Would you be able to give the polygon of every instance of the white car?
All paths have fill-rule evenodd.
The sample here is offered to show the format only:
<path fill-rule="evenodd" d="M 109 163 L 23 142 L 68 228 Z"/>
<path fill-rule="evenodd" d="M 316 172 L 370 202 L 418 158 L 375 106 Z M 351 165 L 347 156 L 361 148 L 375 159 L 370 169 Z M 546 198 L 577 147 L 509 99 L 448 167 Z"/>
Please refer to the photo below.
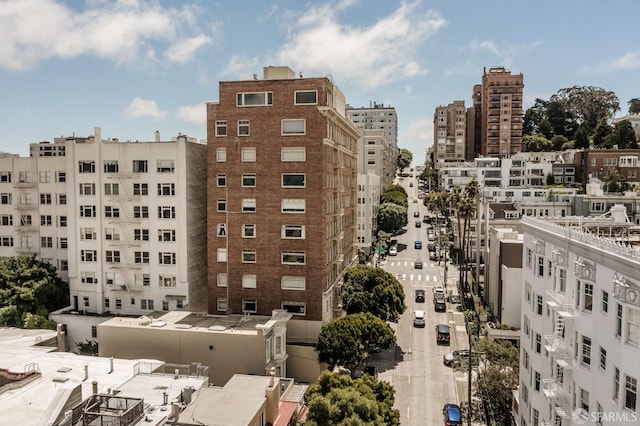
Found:
<path fill-rule="evenodd" d="M 441 286 L 434 286 L 433 289 L 434 296 L 437 294 L 442 295 L 444 298 L 445 292 L 445 291 L 443 287 Z"/>
<path fill-rule="evenodd" d="M 396 256 L 398 254 L 397 249 L 398 248 L 394 246 L 389 248 L 389 255 L 392 256 Z"/>

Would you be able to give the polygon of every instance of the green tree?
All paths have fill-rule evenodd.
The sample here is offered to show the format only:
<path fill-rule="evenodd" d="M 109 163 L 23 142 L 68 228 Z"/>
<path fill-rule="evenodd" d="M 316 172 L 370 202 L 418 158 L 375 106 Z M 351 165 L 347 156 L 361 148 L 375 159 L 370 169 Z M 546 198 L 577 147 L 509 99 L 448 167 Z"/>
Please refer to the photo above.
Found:
<path fill-rule="evenodd" d="M 612 131 L 607 137 L 606 146 L 611 147 L 617 145 L 619 149 L 638 149 L 638 143 L 636 135 L 632 125 L 627 119 L 614 124 Z"/>
<path fill-rule="evenodd" d="M 563 135 L 554 135 L 550 141 L 552 145 L 552 150 L 555 151 L 559 151 L 567 148 L 569 141 L 567 137 Z"/>
<path fill-rule="evenodd" d="M 400 425 L 400 416 L 398 410 L 393 408 L 395 397 L 395 390 L 388 382 L 380 381 L 369 375 L 365 375 L 361 378 L 353 379 L 347 376 L 329 372 L 324 372 L 314 384 L 310 385 L 305 394 L 305 400 L 309 408 L 307 419 L 303 426 L 330 425 Z"/>
<path fill-rule="evenodd" d="M 398 184 L 390 184 L 385 187 L 383 192 L 399 192 L 403 194 L 404 194 L 405 198 L 409 196 L 406 190 L 402 185 Z"/>
<path fill-rule="evenodd" d="M 401 314 L 406 310 L 404 289 L 398 280 L 391 274 L 380 268 L 374 268 L 366 266 L 353 266 L 346 269 L 343 274 L 343 282 L 342 293 L 343 309 L 349 314 L 368 312 L 385 321 L 397 322 Z"/>
<path fill-rule="evenodd" d="M 394 234 L 408 224 L 407 208 L 393 203 L 385 203 L 380 206 L 378 213 L 377 221 L 378 225 L 378 229 L 391 234 Z"/>
<path fill-rule="evenodd" d="M 540 134 L 533 135 L 523 135 L 523 151 L 528 152 L 547 152 L 553 150 L 553 146 L 551 142 L 544 136 Z"/>
<path fill-rule="evenodd" d="M 611 141 L 610 135 L 612 134 L 613 128 L 605 120 L 601 120 L 596 126 L 592 135 L 594 147 L 599 148 L 612 148 L 612 145 L 607 147 L 607 142 Z"/>
<path fill-rule="evenodd" d="M 18 256 L 0 260 L 0 323 L 13 326 L 23 326 L 26 318 L 29 326 L 39 323 L 47 324 L 37 318 L 28 317 L 24 314 L 32 314 L 46 319 L 50 311 L 58 309 L 68 305 L 69 290 L 67 285 L 57 275 L 55 267 L 48 263 L 37 260 L 34 256 Z"/>
<path fill-rule="evenodd" d="M 585 148 L 583 149 L 589 148 L 590 144 L 589 137 L 589 130 L 584 126 L 579 126 L 574 136 L 574 147 L 577 149 Z"/>
<path fill-rule="evenodd" d="M 408 206 L 408 202 L 407 195 L 399 191 L 389 191 L 383 193 L 380 198 L 380 203 L 382 204 L 387 203 L 391 203 L 396 204 L 405 208 L 409 207 Z"/>
<path fill-rule="evenodd" d="M 603 191 L 613 193 L 619 192 L 623 192 L 629 189 L 629 184 L 625 180 L 624 176 L 620 173 L 618 169 L 614 167 L 610 167 L 607 172 L 603 179 Z"/>
<path fill-rule="evenodd" d="M 628 101 L 628 114 L 640 114 L 640 99 L 638 98 L 633 98 Z"/>
<path fill-rule="evenodd" d="M 317 349 L 320 362 L 328 363 L 330 370 L 339 365 L 348 368 L 353 372 L 358 365 L 369 356 L 372 348 L 389 349 L 395 345 L 396 339 L 393 331 L 386 322 L 370 313 L 359 313 L 344 316 L 331 321 L 322 326 L 318 340 Z"/>
<path fill-rule="evenodd" d="M 401 149 L 397 158 L 397 166 L 400 171 L 404 170 L 406 168 L 411 164 L 413 157 L 412 152 L 407 149 Z"/>
<path fill-rule="evenodd" d="M 601 120 L 612 122 L 616 112 L 620 110 L 619 101 L 615 93 L 598 87 L 588 86 L 574 86 L 572 87 L 560 89 L 557 93 L 551 96 L 550 101 L 561 103 L 566 111 L 570 113 L 575 119 L 577 124 L 586 126 L 589 131 L 593 130 Z"/>

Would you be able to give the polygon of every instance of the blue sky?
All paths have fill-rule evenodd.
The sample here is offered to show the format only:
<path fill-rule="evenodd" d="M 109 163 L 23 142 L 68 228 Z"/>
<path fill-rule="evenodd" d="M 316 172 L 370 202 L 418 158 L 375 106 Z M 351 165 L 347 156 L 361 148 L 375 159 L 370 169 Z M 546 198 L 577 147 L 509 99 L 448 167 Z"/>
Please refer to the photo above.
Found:
<path fill-rule="evenodd" d="M 157 129 L 165 140 L 180 133 L 204 139 L 206 135 L 204 102 L 218 100 L 218 81 L 250 79 L 266 65 L 286 65 L 308 77 L 331 75 L 353 107 L 367 106 L 373 101 L 396 107 L 399 121 L 399 145 L 421 159 L 432 142 L 433 114 L 436 107 L 459 99 L 470 105 L 473 85 L 481 81 L 483 67 L 502 66 L 524 75 L 525 109 L 538 97 L 546 99 L 560 89 L 574 85 L 597 86 L 614 92 L 620 100 L 620 115 L 625 115 L 629 99 L 640 97 L 640 39 L 637 28 L 640 0 L 623 0 L 605 4 L 601 0 L 477 1 L 449 1 L 339 0 L 333 1 L 183 0 L 0 0 L 0 122 L 3 135 L 0 150 L 28 156 L 28 144 L 61 136 L 92 134 L 94 126 L 102 127 L 103 136 L 125 140 L 152 140 Z"/>

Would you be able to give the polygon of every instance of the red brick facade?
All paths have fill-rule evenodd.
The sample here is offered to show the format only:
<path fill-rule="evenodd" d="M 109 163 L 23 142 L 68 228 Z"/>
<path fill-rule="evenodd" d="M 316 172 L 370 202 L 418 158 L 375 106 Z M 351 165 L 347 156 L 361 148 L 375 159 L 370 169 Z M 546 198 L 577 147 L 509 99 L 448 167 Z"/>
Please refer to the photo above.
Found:
<path fill-rule="evenodd" d="M 272 309 L 282 309 L 285 304 L 303 306 L 304 312 L 294 318 L 322 321 L 336 307 L 335 290 L 343 268 L 355 257 L 356 144 L 358 132 L 333 106 L 333 96 L 341 95 L 329 78 L 291 78 L 287 79 L 219 82 L 219 103 L 210 103 L 207 107 L 208 167 L 207 187 L 209 313 L 224 314 L 222 299 L 226 299 L 230 313 L 253 312 L 245 302 L 255 300 L 257 314 L 270 316 Z M 237 93 L 271 93 L 271 105 L 266 94 L 264 106 L 237 106 Z M 304 120 L 304 134 L 282 135 L 282 119 Z M 301 213 L 283 213 L 282 199 L 305 200 L 305 211 Z M 317 91 L 317 104 L 295 104 L 295 91 Z M 283 161 L 282 147 L 304 148 L 305 160 Z M 282 276 L 304 277 L 304 290 L 282 289 Z M 304 185 L 299 187 L 283 187 L 283 173 L 304 175 Z M 304 238 L 284 238 L 284 225 L 304 225 Z M 293 252 L 304 257 L 304 261 L 283 262 L 283 252 Z M 226 121 L 226 136 L 216 136 L 216 122 Z M 255 212 L 243 212 L 243 200 L 255 200 Z M 243 262 L 243 250 L 255 250 L 255 262 Z M 239 120 L 248 120 L 248 135 L 239 135 Z M 243 175 L 255 175 L 255 187 L 243 185 Z M 243 148 L 255 148 L 255 161 L 243 156 Z M 218 274 L 227 274 L 227 287 L 218 285 Z M 243 229 L 243 225 L 255 225 L 255 237 L 248 237 L 252 231 Z M 218 261 L 219 251 L 227 249 L 227 261 Z M 218 200 L 226 200 L 226 212 L 218 211 Z M 218 177 L 222 173 L 226 178 L 226 187 L 219 186 Z M 226 149 L 226 161 L 220 161 L 219 147 Z M 226 225 L 225 236 L 218 236 L 220 223 Z M 256 284 L 243 285 L 243 275 Z"/>

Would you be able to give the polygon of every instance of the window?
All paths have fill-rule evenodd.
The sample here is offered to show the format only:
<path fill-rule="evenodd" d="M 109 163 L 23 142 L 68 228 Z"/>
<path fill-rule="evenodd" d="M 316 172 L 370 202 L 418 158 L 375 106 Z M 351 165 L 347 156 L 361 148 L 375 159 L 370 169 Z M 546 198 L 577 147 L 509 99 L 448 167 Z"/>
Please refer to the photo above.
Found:
<path fill-rule="evenodd" d="M 148 184 L 146 183 L 134 183 L 133 186 L 133 195 L 140 196 L 147 196 L 148 194 Z"/>
<path fill-rule="evenodd" d="M 117 173 L 118 171 L 118 161 L 116 160 L 104 160 L 103 165 L 103 169 L 105 173 Z"/>
<path fill-rule="evenodd" d="M 96 217 L 96 207 L 91 205 L 83 205 L 81 206 L 80 207 L 80 216 L 83 217 Z"/>
<path fill-rule="evenodd" d="M 158 218 L 163 219 L 175 219 L 175 207 L 171 206 L 159 206 L 158 209 Z"/>
<path fill-rule="evenodd" d="M 159 275 L 159 286 L 162 288 L 175 288 L 176 286 L 176 276 L 172 275 Z"/>
<path fill-rule="evenodd" d="M 543 307 L 543 298 L 541 295 L 537 295 L 536 298 L 536 312 L 538 315 L 542 315 Z"/>
<path fill-rule="evenodd" d="M 542 336 L 538 333 L 535 333 L 535 352 L 537 353 L 541 353 L 542 340 Z"/>
<path fill-rule="evenodd" d="M 626 342 L 637 347 L 640 342 L 640 309 L 628 308 L 627 312 L 626 327 Z"/>
<path fill-rule="evenodd" d="M 140 274 L 138 273 L 134 275 L 134 278 L 135 286 L 139 287 L 142 286 L 150 286 L 150 278 L 149 274 Z"/>
<path fill-rule="evenodd" d="M 176 299 L 176 308 L 178 309 L 182 309 L 183 307 L 183 299 Z"/>
<path fill-rule="evenodd" d="M 559 291 L 563 293 L 566 291 L 566 270 L 564 269 L 560 269 L 559 272 Z"/>
<path fill-rule="evenodd" d="M 583 310 L 586 311 L 590 312 L 592 311 L 593 299 L 593 284 L 584 282 L 584 289 Z"/>
<path fill-rule="evenodd" d="M 290 135 L 304 135 L 306 132 L 306 121 L 303 119 L 282 119 L 281 122 L 281 133 L 283 136 Z"/>
<path fill-rule="evenodd" d="M 12 194 L 10 193 L 4 193 L 0 194 L 0 204 L 7 205 L 13 204 L 12 203 Z"/>
<path fill-rule="evenodd" d="M 80 239 L 83 240 L 92 240 L 96 239 L 96 233 L 94 228 L 80 228 Z"/>
<path fill-rule="evenodd" d="M 305 174 L 282 174 L 282 187 L 298 187 L 305 188 Z"/>
<path fill-rule="evenodd" d="M 617 338 L 622 336 L 622 327 L 623 311 L 623 307 L 619 304 L 617 304 L 616 325 L 616 334 Z"/>
<path fill-rule="evenodd" d="M 305 199 L 283 199 L 281 203 L 282 213 L 305 213 L 306 209 Z"/>
<path fill-rule="evenodd" d="M 527 247 L 526 254 L 526 266 L 529 268 L 531 268 L 532 264 L 532 250 L 528 248 Z"/>
<path fill-rule="evenodd" d="M 221 237 L 225 237 L 226 235 L 226 223 L 220 223 L 218 224 L 217 225 L 217 236 Z"/>
<path fill-rule="evenodd" d="M 281 147 L 281 162 L 302 162 L 306 161 L 306 147 Z"/>
<path fill-rule="evenodd" d="M 635 412 L 636 408 L 637 396 L 637 379 L 629 376 L 625 376 L 625 386 L 624 407 L 631 410 Z"/>
<path fill-rule="evenodd" d="M 97 251 L 95 250 L 81 250 L 81 261 L 86 262 L 96 262 L 97 260 Z"/>
<path fill-rule="evenodd" d="M 282 309 L 288 311 L 286 312 L 292 313 L 295 315 L 302 315 L 304 316 L 306 312 L 306 303 L 302 302 L 282 302 Z"/>
<path fill-rule="evenodd" d="M 165 311 L 169 311 L 169 302 L 167 300 L 163 300 L 162 303 L 162 310 Z"/>
<path fill-rule="evenodd" d="M 0 225 L 3 226 L 13 226 L 13 216 L 11 215 L 1 215 L 0 218 Z"/>
<path fill-rule="evenodd" d="M 227 161 L 226 148 L 217 148 L 216 151 L 216 161 L 219 162 L 225 162 Z"/>
<path fill-rule="evenodd" d="M 257 174 L 254 173 L 250 174 L 243 174 L 242 177 L 242 187 L 256 187 L 256 175 Z"/>
<path fill-rule="evenodd" d="M 245 263 L 256 263 L 256 250 L 254 249 L 243 249 L 242 252 L 242 262 Z"/>
<path fill-rule="evenodd" d="M 66 205 L 67 203 L 67 194 L 58 194 L 58 204 L 61 205 Z"/>
<path fill-rule="evenodd" d="M 83 296 L 83 304 L 85 308 L 90 306 L 90 304 L 89 297 L 85 296 L 84 298 Z"/>
<path fill-rule="evenodd" d="M 120 263 L 120 253 L 119 251 L 115 251 L 107 250 L 105 254 L 105 259 L 107 263 Z"/>
<path fill-rule="evenodd" d="M 141 310 L 154 310 L 154 300 L 152 299 L 142 299 L 141 298 L 140 303 Z"/>
<path fill-rule="evenodd" d="M 238 120 L 238 128 L 237 130 L 238 136 L 249 136 L 250 134 L 250 124 L 249 120 Z"/>
<path fill-rule="evenodd" d="M 246 312 L 253 313 L 257 312 L 257 303 L 255 299 L 243 299 L 243 312 Z"/>
<path fill-rule="evenodd" d="M 105 228 L 105 239 L 111 241 L 120 241 L 119 230 L 115 228 Z"/>
<path fill-rule="evenodd" d="M 237 106 L 258 106 L 273 105 L 273 96 L 272 92 L 257 92 L 253 93 L 237 93 Z"/>
<path fill-rule="evenodd" d="M 52 226 L 52 216 L 50 215 L 41 215 L 40 218 L 40 225 L 43 226 Z"/>
<path fill-rule="evenodd" d="M 147 160 L 133 160 L 132 167 L 133 173 L 147 173 L 148 171 L 148 164 Z"/>
<path fill-rule="evenodd" d="M 175 242 L 176 238 L 176 231 L 173 229 L 162 229 L 158 230 L 158 240 L 161 242 Z"/>
<path fill-rule="evenodd" d="M 616 367 L 614 367 L 614 381 L 613 398 L 614 400 L 618 400 L 619 395 L 620 383 L 620 370 Z"/>
<path fill-rule="evenodd" d="M 157 184 L 158 196 L 174 196 L 175 194 L 175 184 L 173 183 L 159 183 Z"/>
<path fill-rule="evenodd" d="M 104 190 L 105 195 L 119 195 L 119 184 L 117 183 L 105 183 Z"/>
<path fill-rule="evenodd" d="M 537 259 L 537 264 L 538 266 L 537 271 L 537 275 L 541 277 L 544 276 L 544 257 L 540 256 Z"/>
<path fill-rule="evenodd" d="M 82 195 L 95 195 L 96 191 L 94 183 L 80 183 L 79 186 L 79 194 Z"/>
<path fill-rule="evenodd" d="M 66 182 L 66 172 L 57 172 L 57 181 L 61 183 Z"/>
<path fill-rule="evenodd" d="M 600 347 L 600 366 L 602 369 L 606 369 L 606 364 L 607 352 L 605 348 Z"/>
<path fill-rule="evenodd" d="M 535 391 L 540 391 L 541 376 L 540 372 L 536 371 L 535 370 L 534 377 L 534 387 Z"/>
<path fill-rule="evenodd" d="M 149 252 L 145 251 L 135 251 L 134 254 L 134 263 L 139 264 L 149 264 Z"/>
<path fill-rule="evenodd" d="M 281 237 L 284 239 L 305 239 L 305 225 L 283 225 L 282 228 Z"/>
<path fill-rule="evenodd" d="M 122 309 L 122 300 L 120 299 L 116 299 L 115 301 L 116 309 Z"/>
<path fill-rule="evenodd" d="M 284 290 L 304 290 L 306 287 L 306 280 L 304 276 L 300 276 L 283 275 L 280 281 L 280 287 Z"/>
<path fill-rule="evenodd" d="M 602 307 L 601 305 L 602 312 L 607 313 L 608 311 L 608 299 L 609 293 L 603 290 L 602 291 Z"/>
<path fill-rule="evenodd" d="M 539 419 L 539 412 L 537 409 L 533 408 L 532 411 L 532 426 L 540 426 Z"/>
<path fill-rule="evenodd" d="M 13 247 L 14 243 L 13 237 L 11 236 L 0 236 L 0 246 L 3 247 Z"/>
<path fill-rule="evenodd" d="M 227 274 L 225 273 L 218 273 L 217 276 L 217 286 L 220 287 L 227 287 Z"/>
<path fill-rule="evenodd" d="M 149 217 L 148 206 L 134 206 L 133 208 L 134 218 L 147 218 Z"/>
<path fill-rule="evenodd" d="M 134 240 L 137 241 L 149 241 L 149 230 L 147 229 L 134 229 Z"/>
<path fill-rule="evenodd" d="M 62 249 L 67 249 L 68 247 L 68 239 L 65 237 L 60 237 L 59 240 L 59 248 Z"/>
<path fill-rule="evenodd" d="M 217 202 L 217 212 L 226 212 L 227 208 L 227 206 L 226 199 L 218 199 Z"/>
<path fill-rule="evenodd" d="M 220 120 L 222 121 L 216 121 L 215 126 L 215 136 L 227 136 L 227 123 L 228 122 Z"/>
<path fill-rule="evenodd" d="M 226 312 L 227 310 L 227 299 L 222 297 L 218 298 L 217 299 L 217 310 L 222 312 Z"/>
<path fill-rule="evenodd" d="M 227 262 L 227 249 L 225 248 L 218 248 L 217 251 L 217 261 L 220 262 Z"/>
<path fill-rule="evenodd" d="M 256 288 L 257 286 L 256 274 L 243 274 L 242 277 L 242 288 Z"/>
<path fill-rule="evenodd" d="M 282 264 L 305 264 L 305 251 L 282 251 Z"/>
<path fill-rule="evenodd" d="M 174 173 L 175 169 L 175 161 L 173 160 L 157 160 L 157 173 Z"/>
<path fill-rule="evenodd" d="M 42 183 L 51 183 L 52 181 L 52 175 L 51 171 L 40 171 L 39 174 L 39 182 Z"/>
<path fill-rule="evenodd" d="M 40 195 L 40 204 L 47 205 L 51 205 L 52 203 L 52 194 L 42 193 Z"/>
<path fill-rule="evenodd" d="M 242 237 L 245 238 L 255 238 L 256 236 L 256 231 L 255 224 L 243 224 L 242 227 Z"/>
<path fill-rule="evenodd" d="M 256 211 L 256 200 L 254 199 L 243 199 L 242 202 L 242 212 L 248 212 L 255 213 Z"/>
<path fill-rule="evenodd" d="M 104 307 L 107 311 L 110 307 L 110 300 L 109 298 L 105 298 L 104 301 Z"/>
<path fill-rule="evenodd" d="M 31 226 L 32 224 L 32 216 L 30 215 L 21 215 L 20 220 L 20 225 L 23 226 Z"/>
<path fill-rule="evenodd" d="M 589 393 L 588 391 L 584 389 L 580 389 L 580 396 L 579 407 L 582 408 L 585 412 L 589 413 Z"/>
<path fill-rule="evenodd" d="M 119 208 L 117 207 L 109 206 L 105 206 L 105 217 L 108 218 L 119 218 Z"/>
<path fill-rule="evenodd" d="M 53 248 L 53 238 L 51 237 L 41 237 L 41 241 L 40 244 L 42 248 Z"/>
<path fill-rule="evenodd" d="M 160 265 L 175 265 L 176 263 L 176 253 L 170 252 L 160 252 L 158 257 L 158 261 Z"/>
<path fill-rule="evenodd" d="M 115 274 L 112 272 L 106 272 L 105 275 L 105 282 L 107 285 L 111 285 L 115 284 Z"/>
<path fill-rule="evenodd" d="M 255 162 L 256 160 L 256 148 L 254 147 L 243 147 L 241 151 L 241 161 L 244 162 Z"/>
<path fill-rule="evenodd" d="M 93 161 L 79 161 L 79 173 L 95 173 L 95 162 Z"/>
<path fill-rule="evenodd" d="M 317 104 L 317 91 L 313 90 L 308 91 L 295 91 L 295 105 L 300 105 L 309 104 L 313 105 Z"/>
<path fill-rule="evenodd" d="M 582 336 L 582 349 L 581 360 L 582 364 L 586 365 L 590 365 L 591 359 L 591 338 L 584 336 Z"/>
<path fill-rule="evenodd" d="M 226 187 L 226 174 L 217 174 L 217 187 Z"/>

